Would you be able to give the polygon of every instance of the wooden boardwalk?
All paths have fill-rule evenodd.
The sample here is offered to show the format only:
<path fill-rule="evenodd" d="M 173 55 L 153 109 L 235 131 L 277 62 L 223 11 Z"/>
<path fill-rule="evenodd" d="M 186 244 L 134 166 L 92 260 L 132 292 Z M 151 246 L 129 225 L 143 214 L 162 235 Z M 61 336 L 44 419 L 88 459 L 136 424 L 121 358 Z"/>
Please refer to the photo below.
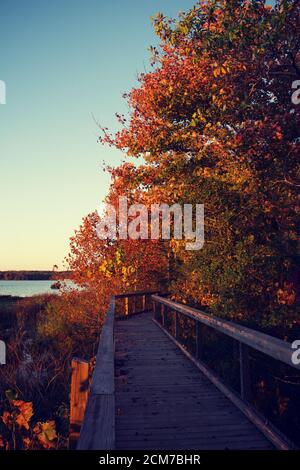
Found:
<path fill-rule="evenodd" d="M 197 449 L 273 449 L 272 445 L 260 431 L 223 395 L 152 321 L 149 312 L 123 319 L 115 322 L 116 366 L 116 376 L 115 380 L 116 390 L 116 421 L 115 425 L 116 439 L 116 448 L 121 450 L 146 449 L 164 450 Z"/>

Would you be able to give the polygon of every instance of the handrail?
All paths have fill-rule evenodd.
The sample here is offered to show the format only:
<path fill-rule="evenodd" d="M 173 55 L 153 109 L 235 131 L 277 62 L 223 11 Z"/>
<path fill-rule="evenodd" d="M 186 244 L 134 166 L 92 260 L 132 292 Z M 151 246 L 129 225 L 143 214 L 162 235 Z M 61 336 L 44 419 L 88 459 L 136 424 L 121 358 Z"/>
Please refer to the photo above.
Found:
<path fill-rule="evenodd" d="M 119 309 L 119 301 L 116 305 L 115 314 L 116 318 L 120 319 L 125 318 L 129 315 L 138 314 L 151 310 L 152 310 L 152 295 L 158 294 L 158 291 L 148 291 L 134 292 L 116 295 L 115 298 L 117 300 L 121 300 L 121 315 Z"/>
<path fill-rule="evenodd" d="M 115 296 L 116 299 L 126 298 L 143 296 L 146 295 L 154 295 L 158 293 L 157 289 L 152 291 L 141 291 L 126 293 L 124 293 L 116 295 Z"/>
<path fill-rule="evenodd" d="M 274 337 L 235 323 L 230 321 L 224 320 L 218 317 L 212 316 L 194 308 L 181 304 L 175 302 L 157 295 L 152 296 L 153 300 L 158 302 L 182 314 L 213 328 L 214 329 L 231 337 L 238 341 L 259 351 L 277 360 L 284 362 L 290 366 L 300 370 L 300 366 L 292 363 L 291 358 L 293 351 L 292 344 Z"/>
<path fill-rule="evenodd" d="M 251 384 L 250 360 L 249 348 L 256 350 L 299 370 L 300 366 L 292 363 L 292 356 L 293 350 L 291 344 L 282 340 L 246 327 L 205 313 L 197 309 L 178 303 L 157 295 L 152 295 L 153 307 L 153 320 L 164 332 L 197 367 L 213 382 L 215 386 L 241 410 L 265 435 L 277 448 L 283 450 L 296 448 L 294 444 L 285 436 L 265 417 L 260 414 L 251 404 L 252 395 Z M 223 383 L 219 376 L 202 361 L 203 357 L 201 330 L 201 323 L 238 341 L 239 345 L 240 373 L 240 395 Z M 195 321 L 195 332 L 196 350 L 195 354 L 191 354 L 181 342 L 179 332 L 179 315 L 183 315 Z M 168 309 L 175 314 L 175 334 L 170 334 L 166 328 L 166 313 Z M 157 321 L 156 316 L 158 303 L 160 306 L 161 322 Z"/>
<path fill-rule="evenodd" d="M 115 305 L 115 297 L 112 297 L 106 316 L 100 337 L 99 344 L 89 397 L 77 447 L 78 450 L 97 450 L 102 449 L 113 450 L 115 447 L 115 390 L 114 379 L 115 375 L 114 362 L 114 327 Z"/>
<path fill-rule="evenodd" d="M 121 294 L 112 297 L 104 322 L 100 338 L 94 371 L 88 401 L 77 447 L 78 450 L 115 450 L 115 402 L 114 325 L 116 314 L 116 301 L 124 298 L 125 317 L 149 310 L 149 299 L 153 304 L 154 316 L 159 303 L 161 307 L 162 323 L 156 322 L 177 345 L 210 379 L 277 447 L 282 449 L 291 448 L 292 444 L 273 426 L 264 418 L 255 413 L 249 404 L 251 395 L 250 390 L 249 347 L 268 355 L 300 370 L 300 365 L 292 364 L 291 357 L 292 352 L 291 344 L 279 339 L 223 319 L 209 315 L 191 307 L 177 303 L 150 291 Z M 202 323 L 238 341 L 240 346 L 240 367 L 241 399 L 224 384 L 220 381 L 218 377 L 200 361 L 201 355 L 201 332 L 198 326 Z M 194 320 L 196 324 L 196 355 L 192 356 L 182 345 L 179 341 L 179 318 L 180 313 Z M 175 312 L 175 337 L 171 336 L 165 328 L 165 313 L 168 309 Z M 138 310 L 136 302 L 139 297 L 142 297 L 142 309 Z M 133 297 L 133 309 L 128 309 L 129 301 Z"/>
<path fill-rule="evenodd" d="M 114 354 L 115 350 L 114 343 L 114 323 L 116 315 L 116 300 L 121 299 L 125 299 L 125 312 L 126 316 L 141 313 L 147 310 L 147 301 L 151 301 L 151 297 L 153 293 L 157 293 L 157 291 L 148 291 L 144 292 L 136 292 L 112 296 L 108 310 L 105 318 L 100 337 L 95 367 L 93 373 L 91 387 L 84 418 L 77 446 L 77 450 L 115 450 L 115 375 Z M 128 308 L 128 299 L 142 297 L 142 310 L 139 311 L 134 308 L 134 312 L 130 312 Z"/>

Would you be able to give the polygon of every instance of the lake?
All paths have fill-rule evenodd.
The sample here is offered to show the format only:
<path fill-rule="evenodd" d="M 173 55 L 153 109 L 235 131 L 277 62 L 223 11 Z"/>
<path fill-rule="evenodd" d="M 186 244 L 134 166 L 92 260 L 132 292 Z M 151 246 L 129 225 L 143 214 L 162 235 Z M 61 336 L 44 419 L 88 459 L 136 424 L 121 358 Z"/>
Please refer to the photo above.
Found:
<path fill-rule="evenodd" d="M 28 297 L 36 295 L 45 294 L 56 294 L 60 291 L 51 289 L 51 285 L 56 281 L 50 280 L 42 280 L 38 281 L 24 280 L 18 280 L 6 281 L 0 280 L 0 295 L 8 295 L 22 297 Z"/>

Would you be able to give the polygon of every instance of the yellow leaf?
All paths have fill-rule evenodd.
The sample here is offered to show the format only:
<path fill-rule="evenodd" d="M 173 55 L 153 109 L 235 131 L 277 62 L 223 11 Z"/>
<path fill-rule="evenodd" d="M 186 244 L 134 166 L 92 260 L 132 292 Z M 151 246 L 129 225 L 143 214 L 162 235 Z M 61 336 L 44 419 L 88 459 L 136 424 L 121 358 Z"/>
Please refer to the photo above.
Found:
<path fill-rule="evenodd" d="M 54 421 L 49 421 L 47 422 L 38 422 L 34 429 L 34 431 L 37 435 L 37 437 L 40 443 L 45 448 L 50 448 L 54 446 L 53 440 L 54 441 L 57 437 L 56 430 Z"/>

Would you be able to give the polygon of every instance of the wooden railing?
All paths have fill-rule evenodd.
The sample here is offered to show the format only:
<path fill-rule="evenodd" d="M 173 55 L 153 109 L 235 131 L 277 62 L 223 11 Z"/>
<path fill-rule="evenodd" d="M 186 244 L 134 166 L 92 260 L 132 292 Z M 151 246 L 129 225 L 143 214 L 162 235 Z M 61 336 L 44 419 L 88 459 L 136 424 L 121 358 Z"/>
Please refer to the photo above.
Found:
<path fill-rule="evenodd" d="M 115 317 L 119 319 L 124 317 L 125 318 L 129 315 L 137 314 L 152 310 L 152 295 L 157 294 L 157 291 L 145 291 L 143 292 L 135 292 L 124 294 L 120 294 L 115 296 Z"/>
<path fill-rule="evenodd" d="M 77 450 L 98 450 L 100 449 L 111 450 L 115 449 L 115 377 L 114 354 L 115 350 L 114 345 L 114 322 L 115 318 L 121 319 L 131 315 L 145 312 L 152 309 L 152 295 L 155 292 L 136 292 L 132 293 L 116 295 L 112 297 L 106 316 L 101 333 L 94 371 L 84 418 L 77 446 Z"/>
<path fill-rule="evenodd" d="M 264 417 L 259 414 L 250 403 L 252 398 L 250 364 L 250 349 L 255 350 L 299 370 L 300 365 L 294 365 L 291 360 L 293 351 L 291 344 L 282 340 L 231 322 L 204 313 L 198 310 L 157 295 L 153 295 L 153 319 L 176 344 L 219 389 L 260 429 L 278 449 L 288 449 L 296 447 L 289 440 Z M 219 376 L 203 363 L 203 345 L 202 324 L 237 341 L 239 346 L 240 380 L 240 395 L 235 392 L 221 381 Z M 192 353 L 183 345 L 180 336 L 180 317 L 188 318 L 193 321 L 195 326 L 194 339 L 195 344 Z M 171 314 L 173 318 L 173 326 L 172 333 L 167 331 L 166 324 L 166 317 Z"/>
<path fill-rule="evenodd" d="M 111 301 L 101 333 L 95 367 L 92 380 L 88 401 L 77 447 L 80 450 L 114 449 L 115 443 L 115 400 L 114 371 L 114 326 L 115 300 L 113 296 Z"/>
<path fill-rule="evenodd" d="M 252 394 L 251 387 L 250 357 L 252 352 L 256 351 L 299 370 L 300 365 L 293 365 L 291 359 L 293 351 L 289 343 L 248 328 L 204 313 L 196 309 L 172 301 L 153 292 L 136 292 L 127 294 L 122 294 L 112 297 L 106 316 L 100 337 L 98 351 L 87 404 L 79 439 L 76 449 L 97 450 L 101 449 L 110 450 L 115 449 L 115 405 L 114 322 L 115 318 L 125 319 L 129 316 L 147 311 L 153 310 L 153 320 L 176 344 L 205 375 L 259 428 L 278 449 L 288 449 L 296 447 L 288 439 L 251 405 Z M 239 380 L 240 390 L 239 394 L 221 380 L 219 376 L 204 363 L 203 330 L 205 326 L 236 341 L 239 347 Z M 193 337 L 195 345 L 192 352 L 186 345 L 182 339 L 182 319 L 188 319 L 195 327 Z M 168 332 L 167 319 L 170 315 L 173 320 L 173 330 Z"/>

